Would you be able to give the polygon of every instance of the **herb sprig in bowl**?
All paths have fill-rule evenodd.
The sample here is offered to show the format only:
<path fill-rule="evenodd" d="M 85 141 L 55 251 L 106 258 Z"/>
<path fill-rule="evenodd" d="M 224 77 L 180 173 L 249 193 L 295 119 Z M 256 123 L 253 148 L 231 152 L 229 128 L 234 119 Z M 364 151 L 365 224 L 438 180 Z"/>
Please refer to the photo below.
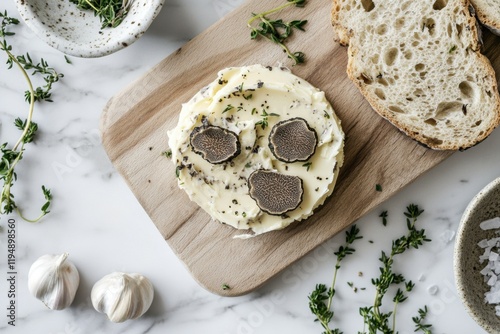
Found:
<path fill-rule="evenodd" d="M 27 0 L 15 0 L 20 14 L 26 23 L 40 39 L 64 53 L 72 56 L 89 58 L 107 55 L 122 49 L 132 44 L 143 35 L 162 8 L 164 0 L 71 0 L 49 1 Z"/>
<path fill-rule="evenodd" d="M 68 0 L 76 5 L 81 10 L 90 10 L 94 11 L 94 14 L 99 17 L 102 24 L 101 29 L 108 28 L 115 28 L 119 26 L 123 21 L 127 14 L 128 14 L 131 2 L 128 0 Z"/>

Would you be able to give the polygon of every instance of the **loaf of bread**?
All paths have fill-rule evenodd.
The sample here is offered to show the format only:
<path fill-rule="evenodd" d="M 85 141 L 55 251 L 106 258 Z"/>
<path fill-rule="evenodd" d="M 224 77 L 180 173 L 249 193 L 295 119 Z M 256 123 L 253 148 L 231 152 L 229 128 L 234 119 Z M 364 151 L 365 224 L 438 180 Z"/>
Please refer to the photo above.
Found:
<path fill-rule="evenodd" d="M 500 122 L 500 98 L 494 71 L 488 59 L 480 53 L 476 20 L 469 11 L 468 0 L 333 0 L 332 22 L 340 43 L 348 46 L 348 75 L 376 111 L 412 138 L 433 149 L 448 150 L 466 149 L 485 139 Z"/>
<path fill-rule="evenodd" d="M 476 11 L 477 16 L 480 22 L 490 29 L 494 33 L 500 36 L 500 0 L 471 0 L 471 2 L 474 7 Z"/>

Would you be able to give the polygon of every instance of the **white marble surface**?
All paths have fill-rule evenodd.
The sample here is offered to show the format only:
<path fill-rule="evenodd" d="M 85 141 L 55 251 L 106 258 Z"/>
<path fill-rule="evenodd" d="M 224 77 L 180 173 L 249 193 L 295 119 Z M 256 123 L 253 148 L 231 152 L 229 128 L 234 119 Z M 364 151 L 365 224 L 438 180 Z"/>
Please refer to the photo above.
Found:
<path fill-rule="evenodd" d="M 200 288 L 163 240 L 150 220 L 109 161 L 100 143 L 98 129 L 99 116 L 107 100 L 162 59 L 240 4 L 243 0 L 166 0 L 164 8 L 147 33 L 135 44 L 113 55 L 99 59 L 72 59 L 72 65 L 66 63 L 62 54 L 44 44 L 23 24 L 15 29 L 17 35 L 11 42 L 18 53 L 29 51 L 33 57 L 43 57 L 66 76 L 54 90 L 54 103 L 38 105 L 35 118 L 41 128 L 38 143 L 29 146 L 18 171 L 19 179 L 13 190 L 19 203 L 34 215 L 41 204 L 39 186 L 44 183 L 52 189 L 54 196 L 52 212 L 39 225 L 17 221 L 17 318 L 15 328 L 7 324 L 6 216 L 0 218 L 0 267 L 0 324 L 0 333 L 48 333 L 52 334 L 115 333 L 185 333 L 251 334 L 286 333 L 294 334 L 322 333 L 308 309 L 307 296 L 317 282 L 330 283 L 335 258 L 320 248 L 250 295 L 234 298 L 222 298 Z M 418 283 L 409 300 L 400 309 L 398 333 L 414 333 L 411 318 L 419 307 L 427 304 L 430 309 L 429 321 L 434 325 L 434 333 L 484 333 L 467 314 L 456 293 L 452 268 L 454 237 L 461 216 L 468 202 L 481 188 L 500 174 L 500 129 L 482 143 L 466 152 L 458 152 L 358 222 L 365 238 L 356 245 L 357 252 L 345 262 L 339 275 L 335 321 L 345 333 L 355 333 L 363 327 L 357 308 L 372 303 L 374 293 L 369 279 L 378 273 L 379 251 L 390 247 L 390 241 L 404 232 L 402 213 L 407 203 L 417 203 L 426 210 L 419 224 L 426 228 L 432 243 L 396 262 L 397 269 Z M 149 277 L 155 286 L 155 299 L 151 308 L 143 318 L 121 324 L 110 323 L 104 315 L 96 313 L 90 304 L 89 295 L 93 282 L 114 270 L 139 272 Z M 27 274 L 31 263 L 43 254 L 67 252 L 80 270 L 81 282 L 74 305 L 65 311 L 51 311 L 29 294 L 27 287 Z M 17 72 L 0 66 L 0 141 L 13 141 L 17 134 L 11 124 L 14 118 L 26 114 L 26 105 L 23 100 L 24 82 Z M 382 227 L 377 214 L 386 209 L 390 213 L 389 227 Z M 2 1 L 0 8 L 17 17 L 13 1 Z M 339 234 L 326 245 L 337 248 L 345 237 Z M 347 280 L 367 290 L 355 292 L 347 285 Z M 1 54 L 0 63 L 6 58 Z"/>

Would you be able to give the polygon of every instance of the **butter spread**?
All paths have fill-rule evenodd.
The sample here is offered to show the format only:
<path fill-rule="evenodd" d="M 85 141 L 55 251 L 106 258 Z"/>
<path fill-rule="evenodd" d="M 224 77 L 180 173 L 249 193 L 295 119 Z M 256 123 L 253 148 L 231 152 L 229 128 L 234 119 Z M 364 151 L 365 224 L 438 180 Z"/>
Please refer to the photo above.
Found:
<path fill-rule="evenodd" d="M 343 159 L 343 148 L 344 136 L 339 120 L 322 92 L 304 80 L 292 74 L 288 69 L 277 67 L 264 67 L 260 65 L 226 68 L 219 72 L 216 80 L 201 90 L 188 102 L 183 104 L 177 126 L 168 133 L 172 159 L 175 163 L 179 187 L 185 190 L 189 198 L 205 210 L 213 219 L 238 229 L 250 230 L 250 233 L 236 236 L 243 238 L 283 228 L 294 222 L 307 218 L 332 193 Z M 304 191 L 302 201 L 297 208 L 280 216 L 271 215 L 262 211 L 250 196 L 247 181 L 251 173 L 263 169 L 302 178 Z M 307 162 L 301 161 L 287 163 L 276 159 L 269 147 L 269 135 L 273 126 L 278 122 L 297 117 L 306 120 L 310 128 L 315 129 L 318 141 L 315 153 Z M 219 164 L 212 164 L 193 151 L 190 142 L 190 136 L 194 129 L 207 124 L 230 130 L 239 137 L 241 152 L 232 160 Z"/>

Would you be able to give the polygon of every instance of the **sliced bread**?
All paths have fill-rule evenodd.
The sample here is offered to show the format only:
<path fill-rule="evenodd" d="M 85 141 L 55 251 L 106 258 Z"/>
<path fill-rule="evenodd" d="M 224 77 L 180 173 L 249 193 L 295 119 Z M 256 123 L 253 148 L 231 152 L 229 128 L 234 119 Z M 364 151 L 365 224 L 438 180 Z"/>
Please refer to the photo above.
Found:
<path fill-rule="evenodd" d="M 471 0 L 471 2 L 474 7 L 476 11 L 477 16 L 480 22 L 490 29 L 494 33 L 500 36 L 500 0 Z"/>
<path fill-rule="evenodd" d="M 480 53 L 476 20 L 469 11 L 467 0 L 333 0 L 332 22 L 341 44 L 348 45 L 348 75 L 376 111 L 412 138 L 433 149 L 446 150 L 466 149 L 485 139 L 500 122 L 500 98 L 494 71 L 488 59 Z"/>

